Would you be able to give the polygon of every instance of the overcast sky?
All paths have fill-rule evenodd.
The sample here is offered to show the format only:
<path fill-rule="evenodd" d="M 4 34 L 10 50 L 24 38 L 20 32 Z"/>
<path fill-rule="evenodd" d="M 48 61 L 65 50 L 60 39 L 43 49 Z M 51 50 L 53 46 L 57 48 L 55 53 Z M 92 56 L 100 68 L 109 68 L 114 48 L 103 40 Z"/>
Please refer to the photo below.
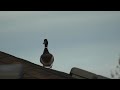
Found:
<path fill-rule="evenodd" d="M 120 53 L 120 12 L 118 11 L 0 11 L 0 51 L 2 51 L 13 55 L 30 61 L 31 62 L 41 65 L 39 59 L 44 50 L 43 41 L 46 37 L 48 39 L 49 43 L 49 50 L 54 56 L 55 60 L 53 65 L 53 69 L 66 72 L 69 73 L 72 67 L 77 67 L 94 73 L 108 77 L 110 77 L 110 71 L 114 69 L 117 64 Z"/>

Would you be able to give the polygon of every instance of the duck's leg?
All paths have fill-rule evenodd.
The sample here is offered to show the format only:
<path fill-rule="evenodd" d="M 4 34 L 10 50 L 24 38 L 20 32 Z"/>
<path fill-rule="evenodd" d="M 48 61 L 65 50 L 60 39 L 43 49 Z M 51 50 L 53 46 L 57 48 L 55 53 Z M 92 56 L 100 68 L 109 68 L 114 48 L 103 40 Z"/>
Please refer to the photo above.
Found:
<path fill-rule="evenodd" d="M 50 70 L 52 67 L 53 66 L 50 66 Z"/>
<path fill-rule="evenodd" d="M 44 68 L 45 68 L 44 64 L 43 67 Z"/>

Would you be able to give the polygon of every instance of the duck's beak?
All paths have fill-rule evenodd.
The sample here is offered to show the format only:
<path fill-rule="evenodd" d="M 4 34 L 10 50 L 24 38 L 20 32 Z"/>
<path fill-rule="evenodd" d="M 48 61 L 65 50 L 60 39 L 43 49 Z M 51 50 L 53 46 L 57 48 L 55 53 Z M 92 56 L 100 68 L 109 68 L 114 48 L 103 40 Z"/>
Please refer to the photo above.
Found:
<path fill-rule="evenodd" d="M 45 44 L 45 42 L 42 43 Z"/>

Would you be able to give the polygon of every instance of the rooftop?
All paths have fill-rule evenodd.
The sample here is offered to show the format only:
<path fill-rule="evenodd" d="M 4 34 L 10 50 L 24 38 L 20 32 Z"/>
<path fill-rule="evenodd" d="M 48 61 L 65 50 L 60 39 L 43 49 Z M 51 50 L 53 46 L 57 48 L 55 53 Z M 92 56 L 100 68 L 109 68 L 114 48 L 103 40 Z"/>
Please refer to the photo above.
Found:
<path fill-rule="evenodd" d="M 1 52 L 0 50 L 0 65 L 5 65 L 18 64 L 18 63 L 23 65 L 23 75 L 22 79 L 73 79 L 73 77 L 69 74 L 59 71 L 51 69 L 45 68 L 41 66 L 28 61 L 14 56 L 6 53 L 5 52 Z"/>
<path fill-rule="evenodd" d="M 25 60 L 14 56 L 1 51 L 0 52 L 0 78 L 4 77 L 5 79 L 6 75 L 7 72 L 7 76 L 8 74 L 11 79 L 10 75 L 13 77 L 11 78 L 26 79 L 109 79 L 109 78 L 99 75 L 92 73 L 88 71 L 84 70 L 74 67 L 71 69 L 70 74 L 63 72 L 47 68 L 45 68 L 41 66 L 28 61 L 29 60 Z M 21 72 L 22 70 L 22 74 L 18 74 L 18 72 Z M 5 72 L 3 71 L 8 70 Z M 19 65 L 16 64 L 21 64 Z M 22 65 L 22 69 L 21 67 Z"/>

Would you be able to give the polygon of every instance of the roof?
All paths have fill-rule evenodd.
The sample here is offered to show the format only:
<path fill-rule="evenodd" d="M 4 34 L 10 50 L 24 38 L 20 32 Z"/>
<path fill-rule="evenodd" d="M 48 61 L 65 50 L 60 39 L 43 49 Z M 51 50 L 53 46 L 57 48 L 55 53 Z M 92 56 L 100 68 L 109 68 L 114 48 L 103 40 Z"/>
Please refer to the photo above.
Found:
<path fill-rule="evenodd" d="M 73 77 L 69 74 L 59 71 L 51 69 L 45 68 L 41 66 L 28 61 L 14 56 L 1 51 L 0 52 L 0 65 L 4 65 L 17 64 L 19 63 L 23 65 L 23 75 L 22 79 L 73 79 Z"/>
<path fill-rule="evenodd" d="M 79 68 L 73 67 L 70 72 L 71 76 L 77 79 L 108 79 L 110 78 L 99 75 L 96 74 L 85 70 L 83 70 Z"/>

